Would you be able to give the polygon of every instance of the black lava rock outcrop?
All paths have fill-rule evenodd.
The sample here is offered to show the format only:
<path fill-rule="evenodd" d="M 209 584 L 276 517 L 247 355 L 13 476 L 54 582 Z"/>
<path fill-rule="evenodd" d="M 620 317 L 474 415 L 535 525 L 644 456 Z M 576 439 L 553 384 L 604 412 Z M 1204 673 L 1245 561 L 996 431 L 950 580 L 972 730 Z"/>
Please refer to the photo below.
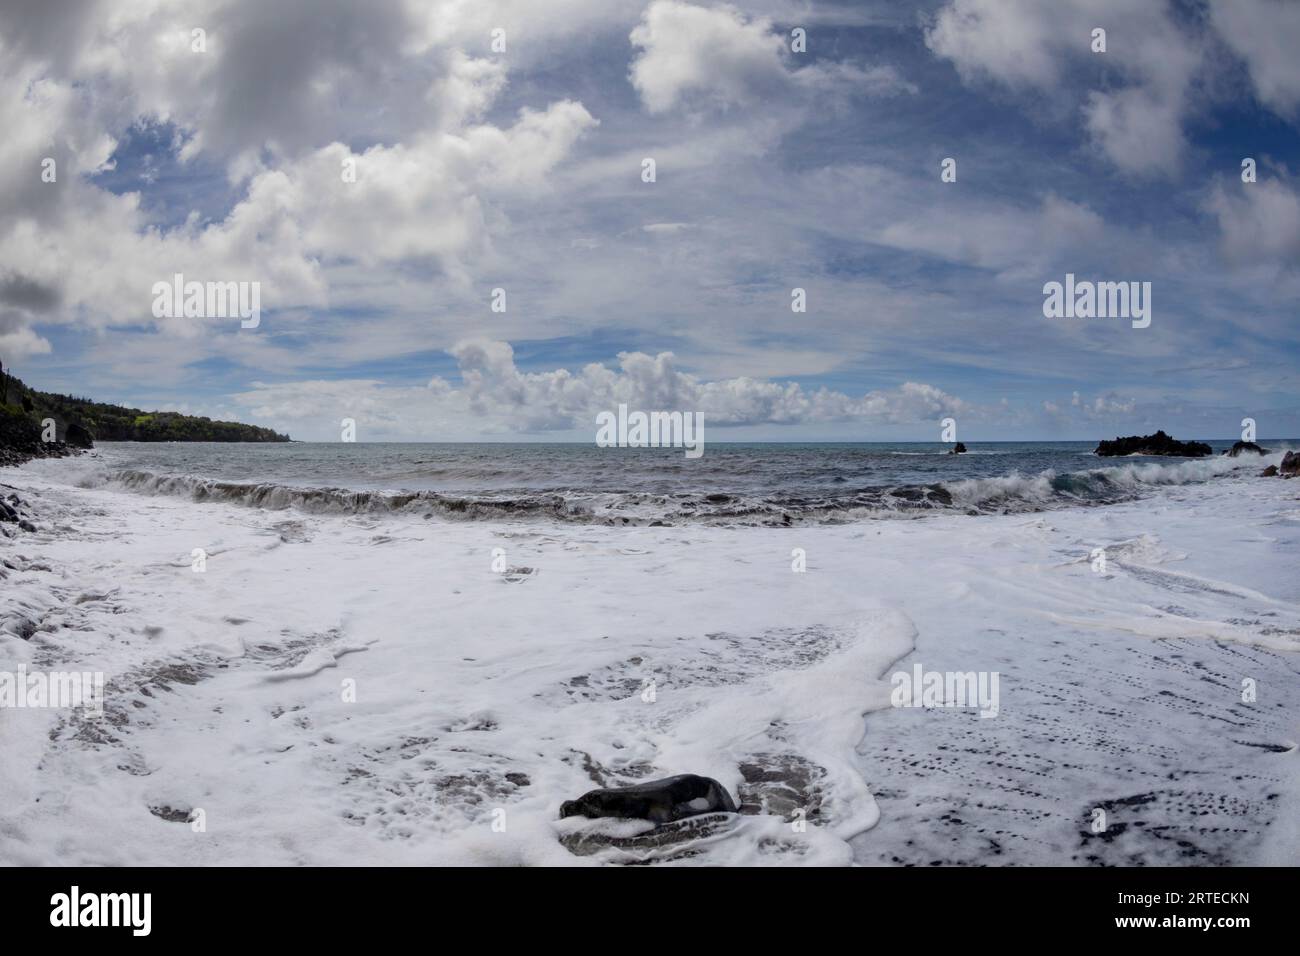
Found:
<path fill-rule="evenodd" d="M 63 457 L 73 453 L 65 442 L 60 441 L 48 442 L 42 441 L 42 428 L 36 421 L 11 406 L 0 405 L 0 467 L 19 465 L 33 458 Z"/>
<path fill-rule="evenodd" d="M 1191 457 L 1203 457 L 1212 454 L 1212 449 L 1207 443 L 1193 441 L 1189 442 L 1178 441 L 1160 430 L 1152 435 L 1140 436 L 1118 437 L 1112 441 L 1101 440 L 1094 453 L 1102 457 L 1136 455 Z"/>

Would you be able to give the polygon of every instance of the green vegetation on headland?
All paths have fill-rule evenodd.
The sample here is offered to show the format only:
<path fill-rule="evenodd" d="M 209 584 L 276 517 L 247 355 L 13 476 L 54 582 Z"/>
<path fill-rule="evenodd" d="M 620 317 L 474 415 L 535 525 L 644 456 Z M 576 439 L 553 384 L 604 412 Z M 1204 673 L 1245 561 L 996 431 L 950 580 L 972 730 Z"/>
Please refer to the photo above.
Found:
<path fill-rule="evenodd" d="M 92 447 L 94 441 L 269 442 L 288 442 L 290 437 L 266 428 L 168 412 L 150 412 L 32 389 L 0 368 L 0 464 L 10 464 L 32 457 L 62 456 L 71 449 Z M 42 424 L 47 418 L 54 421 L 54 441 L 46 441 L 47 435 Z"/>

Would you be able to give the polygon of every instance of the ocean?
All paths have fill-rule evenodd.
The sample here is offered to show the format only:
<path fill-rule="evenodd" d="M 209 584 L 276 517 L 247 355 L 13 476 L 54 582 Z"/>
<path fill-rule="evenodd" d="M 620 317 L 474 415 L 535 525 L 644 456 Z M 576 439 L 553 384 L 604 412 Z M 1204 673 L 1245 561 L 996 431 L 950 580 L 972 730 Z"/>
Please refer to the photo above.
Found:
<path fill-rule="evenodd" d="M 1004 513 L 1129 500 L 1162 485 L 1193 483 L 1260 469 L 1259 457 L 1220 458 L 1232 441 L 1214 441 L 1212 459 L 1097 458 L 1093 442 L 1022 442 L 970 443 L 966 454 L 954 455 L 941 443 L 712 443 L 700 459 L 687 459 L 679 448 L 599 448 L 594 445 L 533 443 L 473 444 L 291 443 L 285 444 L 103 443 L 100 478 L 138 491 L 187 495 L 197 500 L 224 500 L 271 508 L 293 507 L 314 512 L 402 512 L 458 518 L 533 518 L 580 522 L 634 524 L 698 522 L 765 525 L 847 522 L 885 516 L 916 516 L 931 513 Z M 1273 442 L 1274 449 L 1300 447 L 1300 442 Z"/>

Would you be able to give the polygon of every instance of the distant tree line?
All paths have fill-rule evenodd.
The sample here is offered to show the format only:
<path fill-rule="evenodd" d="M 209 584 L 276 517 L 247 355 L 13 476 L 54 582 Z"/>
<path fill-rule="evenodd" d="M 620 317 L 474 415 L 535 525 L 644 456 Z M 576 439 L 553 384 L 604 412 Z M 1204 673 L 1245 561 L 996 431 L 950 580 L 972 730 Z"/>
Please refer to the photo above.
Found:
<path fill-rule="evenodd" d="M 59 438 L 73 444 L 87 444 L 91 441 L 286 442 L 290 437 L 267 428 L 169 412 L 151 412 L 93 401 L 88 398 L 36 391 L 6 372 L 0 363 L 0 404 L 11 412 L 20 412 L 38 421 L 48 418 L 55 420 Z"/>

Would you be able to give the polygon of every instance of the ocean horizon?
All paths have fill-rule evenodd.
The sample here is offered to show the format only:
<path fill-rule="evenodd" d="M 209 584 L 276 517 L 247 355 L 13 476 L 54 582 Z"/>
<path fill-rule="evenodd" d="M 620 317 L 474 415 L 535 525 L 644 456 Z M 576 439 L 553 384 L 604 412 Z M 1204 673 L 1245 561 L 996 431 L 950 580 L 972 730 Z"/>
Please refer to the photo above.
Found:
<path fill-rule="evenodd" d="M 884 516 L 912 517 L 954 511 L 969 514 L 1024 512 L 1076 505 L 1107 504 L 1142 496 L 1161 486 L 1201 482 L 1225 475 L 1252 474 L 1281 459 L 1292 443 L 1276 442 L 1269 455 L 1226 456 L 1232 442 L 1212 442 L 1213 455 L 1199 459 L 1169 459 L 1156 456 L 1097 457 L 1090 442 L 971 442 L 960 455 L 946 443 L 711 443 L 699 459 L 688 459 L 676 448 L 609 448 L 572 443 L 102 443 L 93 456 L 66 467 L 83 471 L 82 482 L 260 506 L 323 512 L 391 511 L 462 518 L 526 518 L 609 523 L 699 522 L 778 525 L 851 521 Z"/>

